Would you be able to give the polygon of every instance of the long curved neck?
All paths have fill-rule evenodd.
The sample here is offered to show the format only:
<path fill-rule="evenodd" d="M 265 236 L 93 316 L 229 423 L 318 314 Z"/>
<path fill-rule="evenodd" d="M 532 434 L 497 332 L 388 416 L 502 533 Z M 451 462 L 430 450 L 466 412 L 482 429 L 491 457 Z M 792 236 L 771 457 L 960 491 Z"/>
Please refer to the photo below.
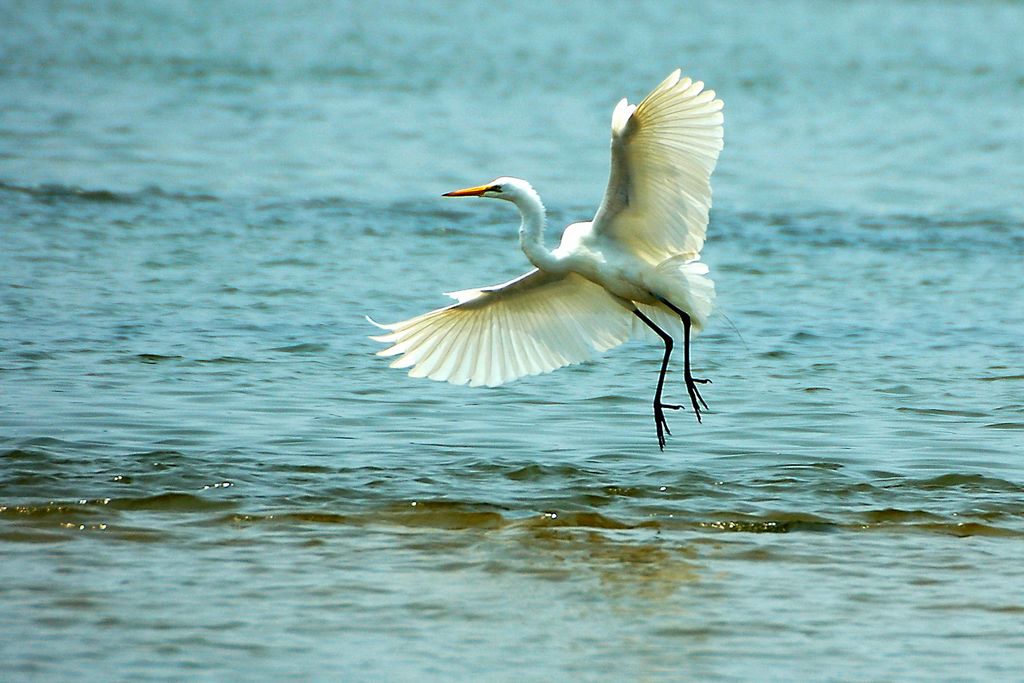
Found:
<path fill-rule="evenodd" d="M 521 213 L 522 220 L 519 230 L 521 248 L 533 265 L 542 270 L 552 271 L 557 270 L 559 260 L 544 244 L 543 235 L 546 219 L 546 212 L 538 194 L 531 187 L 525 192 L 515 197 L 513 201 Z"/>

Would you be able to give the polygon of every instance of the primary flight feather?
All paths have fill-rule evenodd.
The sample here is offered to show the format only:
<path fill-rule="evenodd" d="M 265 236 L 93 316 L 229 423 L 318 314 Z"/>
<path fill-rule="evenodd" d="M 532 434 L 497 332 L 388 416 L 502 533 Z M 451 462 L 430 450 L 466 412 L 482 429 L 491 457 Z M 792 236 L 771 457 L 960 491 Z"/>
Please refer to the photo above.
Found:
<path fill-rule="evenodd" d="M 396 357 L 391 367 L 408 367 L 410 375 L 461 384 L 496 386 L 523 376 L 546 372 L 588 359 L 650 329 L 666 344 L 653 405 L 659 446 L 663 449 L 668 428 L 663 409 L 682 407 L 662 402 L 664 380 L 675 337 L 684 341 L 684 380 L 698 422 L 706 405 L 695 384 L 708 382 L 691 377 L 689 357 L 690 335 L 704 326 L 713 305 L 714 285 L 701 258 L 711 204 L 710 176 L 723 146 L 723 102 L 701 82 L 681 77 L 677 69 L 636 106 L 621 99 L 612 114 L 611 169 L 605 196 L 593 220 L 566 226 L 558 247 L 550 251 L 544 244 L 545 209 L 535 190 L 524 180 L 506 177 L 444 195 L 503 199 L 514 203 L 521 213 L 520 244 L 535 269 L 507 283 L 450 293 L 457 303 L 401 322 L 377 325 L 387 332 L 372 338 L 390 345 L 378 354 Z"/>

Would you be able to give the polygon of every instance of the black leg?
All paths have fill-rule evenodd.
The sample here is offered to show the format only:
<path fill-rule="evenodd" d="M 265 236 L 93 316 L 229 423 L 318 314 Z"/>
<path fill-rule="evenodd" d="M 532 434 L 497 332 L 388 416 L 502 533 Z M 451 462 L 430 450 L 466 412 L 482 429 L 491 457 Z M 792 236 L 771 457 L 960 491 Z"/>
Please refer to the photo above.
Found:
<path fill-rule="evenodd" d="M 670 357 L 673 347 L 673 341 L 671 336 L 658 326 L 638 309 L 634 309 L 633 313 L 649 327 L 659 335 L 665 344 L 665 350 L 653 403 L 655 420 L 659 447 L 663 451 L 666 444 L 665 433 L 671 435 L 664 413 L 665 408 L 677 410 L 682 406 L 662 403 L 662 397 L 664 382 Z"/>
<path fill-rule="evenodd" d="M 691 319 L 689 315 L 666 300 L 659 297 L 659 300 L 680 316 L 684 327 L 684 377 L 688 393 L 698 422 L 702 422 L 701 413 L 701 405 L 706 410 L 708 406 L 698 390 L 696 384 L 705 384 L 710 383 L 710 379 L 697 379 L 692 376 L 690 362 L 690 341 Z"/>

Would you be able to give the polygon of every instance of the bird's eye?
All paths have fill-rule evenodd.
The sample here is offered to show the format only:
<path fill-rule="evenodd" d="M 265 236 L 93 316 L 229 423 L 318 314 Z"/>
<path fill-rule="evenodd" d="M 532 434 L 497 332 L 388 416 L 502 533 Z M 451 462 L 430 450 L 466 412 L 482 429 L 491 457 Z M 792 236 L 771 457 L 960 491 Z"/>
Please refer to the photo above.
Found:
<path fill-rule="evenodd" d="M 501 185 L 494 185 L 488 188 L 489 191 L 501 193 L 502 189 Z"/>

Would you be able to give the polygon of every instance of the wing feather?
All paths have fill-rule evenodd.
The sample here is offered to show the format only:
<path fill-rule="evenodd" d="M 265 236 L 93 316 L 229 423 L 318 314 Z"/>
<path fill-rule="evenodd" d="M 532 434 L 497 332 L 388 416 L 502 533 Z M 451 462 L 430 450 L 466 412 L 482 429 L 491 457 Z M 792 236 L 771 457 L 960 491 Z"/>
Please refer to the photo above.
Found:
<path fill-rule="evenodd" d="M 376 325 L 386 331 L 372 339 L 390 344 L 377 355 L 396 356 L 391 367 L 411 367 L 409 375 L 462 384 L 495 386 L 523 376 L 551 371 L 569 364 L 581 362 L 630 339 L 633 317 L 629 308 L 601 287 L 574 273 L 554 274 L 535 270 L 502 285 L 452 293 L 459 303 L 397 323 Z"/>
<path fill-rule="evenodd" d="M 452 382 L 458 384 L 465 384 L 472 373 L 472 368 L 474 361 L 474 342 L 478 341 L 475 336 L 475 328 L 478 321 L 478 316 L 466 316 L 464 323 L 460 328 L 456 344 L 451 350 L 452 354 L 457 358 L 451 377 Z"/>
<path fill-rule="evenodd" d="M 419 359 L 414 358 L 409 362 L 404 360 L 401 366 L 416 365 L 410 372 L 411 376 L 422 377 L 436 371 L 452 372 L 456 369 L 454 361 L 461 357 L 448 351 L 458 343 L 460 336 L 457 329 L 465 321 L 454 320 L 445 326 L 440 326 L 436 344 L 429 343 L 430 335 L 429 327 L 421 332 L 419 344 L 424 350 Z"/>
<path fill-rule="evenodd" d="M 681 78 L 678 69 L 661 83 L 635 108 L 623 99 L 613 112 L 611 170 L 606 195 L 594 219 L 594 231 L 616 241 L 636 255 L 655 264 L 677 255 L 688 254 L 696 257 L 704 243 L 711 201 L 710 178 L 723 145 L 723 103 L 700 81 Z"/>
<path fill-rule="evenodd" d="M 511 342 L 508 331 L 508 326 L 503 311 L 498 310 L 496 315 L 492 316 L 492 321 L 495 327 L 498 343 L 493 346 L 495 359 L 498 370 L 497 376 L 488 380 L 488 386 L 495 386 L 510 381 L 514 375 L 509 359 L 511 352 Z"/>

